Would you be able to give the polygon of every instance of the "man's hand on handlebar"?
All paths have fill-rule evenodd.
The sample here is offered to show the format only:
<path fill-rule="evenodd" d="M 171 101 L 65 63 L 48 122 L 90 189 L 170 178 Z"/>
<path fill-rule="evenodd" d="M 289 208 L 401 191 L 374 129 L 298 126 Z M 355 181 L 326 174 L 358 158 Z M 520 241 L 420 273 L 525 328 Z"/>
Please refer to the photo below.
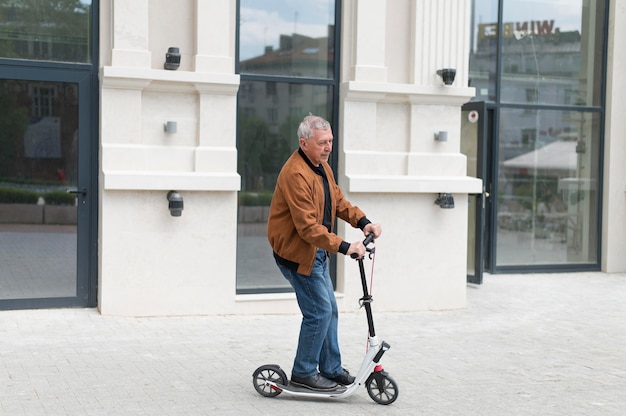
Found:
<path fill-rule="evenodd" d="M 346 254 L 350 256 L 352 258 L 359 258 L 363 257 L 366 252 L 366 249 L 362 241 L 356 241 L 358 242 L 351 243 L 349 248 Z"/>
<path fill-rule="evenodd" d="M 369 223 L 364 227 L 363 231 L 365 236 L 369 235 L 371 233 L 375 234 L 374 235 L 374 239 L 379 238 L 382 233 L 382 228 L 380 224 Z"/>
<path fill-rule="evenodd" d="M 347 253 L 351 258 L 361 258 L 366 254 L 366 248 L 363 241 L 356 241 L 358 242 L 351 243 Z M 374 239 L 379 237 L 382 233 L 382 228 L 380 224 L 376 224 L 370 223 L 365 226 L 363 230 L 366 237 L 372 234 L 374 238 L 369 239 L 365 238 L 368 242 Z"/>

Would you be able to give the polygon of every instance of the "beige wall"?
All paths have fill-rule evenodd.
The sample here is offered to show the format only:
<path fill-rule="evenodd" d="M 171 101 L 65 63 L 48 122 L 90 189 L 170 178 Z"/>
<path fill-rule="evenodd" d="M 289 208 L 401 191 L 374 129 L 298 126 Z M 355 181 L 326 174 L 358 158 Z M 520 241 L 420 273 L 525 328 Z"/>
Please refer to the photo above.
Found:
<path fill-rule="evenodd" d="M 236 95 L 240 79 L 234 73 L 234 2 L 178 1 L 175 7 L 163 0 L 101 1 L 102 16 L 101 121 L 101 145 L 99 277 L 99 308 L 103 314 L 142 315 L 234 313 L 237 192 L 240 187 L 235 143 L 236 115 Z M 169 190 L 177 190 L 183 196 L 185 208 L 181 217 L 170 217 L 166 195 Z M 182 61 L 177 72 L 162 69 L 166 51 L 172 46 L 181 48 Z M 177 122 L 177 133 L 169 134 L 162 129 L 166 121 Z"/>

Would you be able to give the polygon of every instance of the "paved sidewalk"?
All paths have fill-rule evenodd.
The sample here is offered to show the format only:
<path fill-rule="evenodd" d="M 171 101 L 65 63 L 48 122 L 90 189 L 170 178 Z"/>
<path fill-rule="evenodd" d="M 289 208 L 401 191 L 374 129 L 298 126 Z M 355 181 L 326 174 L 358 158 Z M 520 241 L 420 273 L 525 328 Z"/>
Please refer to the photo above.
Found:
<path fill-rule="evenodd" d="M 299 400 L 282 395 L 272 399 L 259 396 L 252 387 L 252 372 L 261 364 L 278 363 L 289 373 L 298 331 L 299 317 L 283 315 L 144 318 L 101 317 L 94 309 L 73 309 L 0 312 L 0 414 L 9 415 L 335 415 L 625 415 L 626 406 L 626 274 L 580 273 L 570 274 L 486 276 L 483 286 L 468 286 L 468 308 L 454 311 L 405 313 L 377 313 L 373 303 L 376 328 L 381 338 L 392 345 L 382 362 L 399 386 L 399 399 L 390 406 L 376 405 L 364 388 L 345 400 Z M 340 316 L 340 336 L 345 365 L 355 372 L 364 352 L 367 331 L 364 314 L 348 313 Z"/>

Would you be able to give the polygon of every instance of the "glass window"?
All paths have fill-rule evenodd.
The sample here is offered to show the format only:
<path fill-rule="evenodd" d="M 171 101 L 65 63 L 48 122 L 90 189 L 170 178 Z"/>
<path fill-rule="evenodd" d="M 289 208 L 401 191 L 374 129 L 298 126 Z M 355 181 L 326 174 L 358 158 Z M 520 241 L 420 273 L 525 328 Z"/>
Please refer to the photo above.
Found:
<path fill-rule="evenodd" d="M 495 111 L 492 138 L 496 146 L 487 164 L 495 165 L 496 178 L 488 178 L 487 189 L 491 189 L 494 224 L 488 224 L 490 242 L 485 257 L 490 267 L 515 269 L 530 266 L 546 266 L 598 264 L 601 155 L 602 130 L 606 5 L 606 0 L 477 0 L 472 2 L 472 31 L 470 63 L 470 85 L 476 88 L 475 101 L 486 101 Z"/>
<path fill-rule="evenodd" d="M 337 96 L 337 80 L 333 79 L 338 61 L 335 55 L 335 0 L 270 1 L 262 0 L 239 0 L 239 22 L 238 67 L 241 77 L 238 99 L 238 170 L 242 180 L 242 188 L 239 197 L 237 253 L 237 293 L 284 292 L 293 290 L 276 266 L 266 235 L 267 215 L 277 176 L 287 158 L 298 148 L 297 129 L 302 119 L 310 113 L 324 117 L 333 123 Z"/>
<path fill-rule="evenodd" d="M 556 0 L 550 1 L 522 0 L 507 0 L 503 5 L 502 42 L 502 63 L 501 98 L 502 102 L 565 105 L 599 106 L 601 102 L 602 45 L 604 21 L 604 1 L 590 0 L 583 5 L 583 0 Z M 484 35 L 494 37 L 497 31 L 489 25 L 489 31 L 483 30 Z M 528 91 L 535 91 L 536 95 L 530 97 Z"/>
<path fill-rule="evenodd" d="M 91 0 L 8 0 L 2 2 L 0 6 L 0 57 L 4 58 L 49 61 L 89 63 L 91 54 L 92 43 L 91 36 Z"/>
<path fill-rule="evenodd" d="M 264 0 L 240 0 L 240 18 L 239 25 L 240 35 L 239 56 L 240 72 L 251 74 L 282 75 L 296 77 L 331 78 L 333 73 L 335 0 L 299 1 L 295 2 L 281 1 L 276 2 Z"/>
<path fill-rule="evenodd" d="M 568 111 L 510 109 L 502 109 L 500 116 L 499 147 L 499 174 L 497 180 L 497 266 L 519 266 L 549 264 L 553 265 L 583 263 L 593 263 L 597 261 L 597 225 L 599 204 L 598 189 L 600 134 L 600 113 Z"/>
<path fill-rule="evenodd" d="M 0 105 L 3 110 L 0 114 L 0 264 L 0 300 L 69 297 L 77 296 L 77 222 L 78 208 L 75 195 L 66 193 L 67 189 L 76 188 L 78 177 L 78 84 L 70 83 L 1 79 L 0 84 Z"/>
<path fill-rule="evenodd" d="M 335 58 L 335 0 L 305 0 L 294 2 L 267 0 L 239 0 L 238 70 L 241 76 L 238 99 L 237 141 L 238 169 L 241 176 L 237 233 L 237 293 L 284 292 L 293 290 L 276 266 L 266 235 L 267 216 L 277 177 L 284 162 L 298 147 L 297 129 L 300 122 L 309 113 L 324 117 L 332 123 L 337 93 L 337 80 L 333 79 L 337 62 Z"/>
<path fill-rule="evenodd" d="M 252 81 L 242 81 L 238 104 L 239 111 L 238 160 L 239 173 L 242 179 L 242 188 L 239 199 L 237 259 L 237 289 L 239 293 L 268 290 L 278 291 L 291 289 L 289 284 L 278 271 L 266 235 L 266 225 L 269 206 L 278 174 L 284 162 L 298 146 L 297 129 L 300 122 L 310 111 L 331 121 L 332 101 L 328 101 L 333 95 L 331 86 L 303 84 L 299 86 L 297 96 L 291 94 L 293 84 L 276 82 Z M 270 85 L 275 94 L 269 96 L 266 93 Z M 307 109 L 303 114 L 302 108 Z"/>

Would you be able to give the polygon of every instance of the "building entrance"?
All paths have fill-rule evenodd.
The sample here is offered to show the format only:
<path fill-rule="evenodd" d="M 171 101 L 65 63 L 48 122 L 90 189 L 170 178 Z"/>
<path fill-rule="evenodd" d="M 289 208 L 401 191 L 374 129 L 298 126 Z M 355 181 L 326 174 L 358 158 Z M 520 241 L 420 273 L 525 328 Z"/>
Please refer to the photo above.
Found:
<path fill-rule="evenodd" d="M 65 306 L 90 306 L 96 302 L 91 294 L 90 251 L 90 211 L 92 207 L 90 170 L 91 138 L 90 72 L 60 71 L 23 69 L 3 72 L 14 76 L 0 79 L 0 101 L 4 110 L 0 116 L 0 256 L 0 309 Z"/>
<path fill-rule="evenodd" d="M 489 203 L 484 229 L 478 229 L 485 237 L 485 244 L 475 250 L 484 250 L 485 269 L 492 273 L 542 271 L 599 270 L 601 257 L 600 244 L 603 158 L 604 92 L 606 40 L 606 1 L 599 0 L 575 4 L 566 13 L 553 2 L 538 3 L 527 0 L 473 2 L 470 62 L 470 86 L 477 88 L 473 103 L 483 102 L 492 114 L 489 133 L 488 160 L 483 164 L 488 167 Z"/>
<path fill-rule="evenodd" d="M 0 309 L 41 308 L 96 305 L 97 215 L 97 124 L 98 1 L 41 0 L 36 2 L 3 2 L 0 11 L 3 17 L 0 43 L 0 177 Z"/>

